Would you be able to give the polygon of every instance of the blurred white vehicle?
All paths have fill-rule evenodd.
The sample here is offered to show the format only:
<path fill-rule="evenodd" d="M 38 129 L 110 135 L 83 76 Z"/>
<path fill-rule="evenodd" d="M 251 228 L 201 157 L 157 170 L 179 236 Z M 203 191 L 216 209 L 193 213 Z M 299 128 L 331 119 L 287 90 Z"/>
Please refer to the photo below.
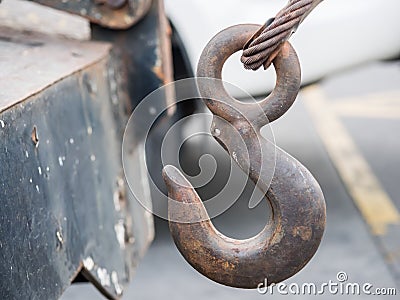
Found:
<path fill-rule="evenodd" d="M 303 85 L 315 81 L 329 74 L 370 61 L 398 57 L 400 53 L 400 0 L 326 0 L 317 6 L 301 25 L 290 41 L 294 46 L 299 56 L 302 68 L 303 78 Z M 191 64 L 194 70 L 202 50 L 208 41 L 219 31 L 229 26 L 242 23 L 251 23 L 262 24 L 269 18 L 274 17 L 277 12 L 286 5 L 287 0 L 165 0 L 167 14 L 186 47 Z M 266 75 L 264 70 L 254 71 L 245 71 L 239 61 L 240 53 L 229 59 L 223 73 L 223 79 L 236 85 L 253 95 L 262 94 L 274 87 L 274 76 Z M 267 71 L 273 75 L 272 70 Z"/>

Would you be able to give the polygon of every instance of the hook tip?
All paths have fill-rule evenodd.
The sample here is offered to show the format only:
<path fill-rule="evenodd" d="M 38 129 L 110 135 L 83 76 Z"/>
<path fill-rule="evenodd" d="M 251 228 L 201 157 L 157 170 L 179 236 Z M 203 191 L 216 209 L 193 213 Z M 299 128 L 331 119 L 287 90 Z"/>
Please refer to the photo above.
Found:
<path fill-rule="evenodd" d="M 162 175 L 167 187 L 170 192 L 175 190 L 180 187 L 181 188 L 192 188 L 191 184 L 189 182 L 184 176 L 181 171 L 174 166 L 170 165 L 165 165 L 162 171 Z"/>
<path fill-rule="evenodd" d="M 162 174 L 168 190 L 168 211 L 169 221 L 181 223 L 193 223 L 209 219 L 208 215 L 204 207 L 200 198 L 188 180 L 184 176 L 180 170 L 171 165 L 168 165 L 163 168 Z"/>

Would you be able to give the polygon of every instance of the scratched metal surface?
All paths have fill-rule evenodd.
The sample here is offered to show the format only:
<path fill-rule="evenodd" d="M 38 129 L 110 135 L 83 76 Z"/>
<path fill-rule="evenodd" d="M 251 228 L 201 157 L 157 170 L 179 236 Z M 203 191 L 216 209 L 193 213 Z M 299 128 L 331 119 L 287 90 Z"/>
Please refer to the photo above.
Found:
<path fill-rule="evenodd" d="M 77 0 L 30 0 L 53 8 L 69 12 L 83 17 L 88 19 L 92 22 L 108 28 L 119 29 L 126 29 L 130 27 L 140 20 L 148 11 L 152 2 L 151 0 L 138 0 L 116 1 L 109 1 Z"/>
<path fill-rule="evenodd" d="M 31 33 L 24 31 L 17 32 L 9 28 L 1 28 L 0 29 L 0 56 L 1 60 L 0 77 L 1 81 L 0 98 L 0 112 L 11 107 L 17 103 L 40 91 L 63 78 L 66 77 L 79 70 L 87 67 L 91 64 L 105 57 L 110 50 L 111 46 L 105 43 L 81 43 L 75 40 L 60 40 L 56 38 L 43 35 L 39 33 Z"/>
<path fill-rule="evenodd" d="M 155 89 L 172 80 L 172 58 L 170 47 L 170 30 L 160 1 L 153 1 L 149 13 L 136 26 L 124 31 L 114 31 L 92 24 L 93 39 L 107 42 L 84 42 L 58 39 L 30 32 L 16 33 L 9 29 L 1 29 L 0 56 L 5 67 L 0 68 L 0 136 L 1 160 L 0 200 L 4 208 L 0 213 L 0 297 L 6 299 L 57 299 L 74 279 L 79 281 L 89 279 L 107 297 L 116 298 L 130 279 L 140 258 L 144 255 L 154 235 L 152 216 L 141 207 L 127 187 L 122 171 L 121 154 L 122 137 L 129 114 L 143 97 Z M 143 169 L 145 145 L 141 140 L 132 138 L 133 151 L 125 163 L 126 175 L 137 181 L 142 181 L 144 175 L 137 170 Z M 148 165 L 154 175 L 160 174 L 161 166 L 156 148 L 168 127 L 159 126 L 153 129 L 148 146 Z M 174 114 L 163 116 L 163 125 L 187 113 L 177 109 Z M 142 196 L 150 194 L 143 186 Z M 37 134 L 32 137 L 33 127 Z M 172 101 L 168 97 L 163 101 Z"/>
<path fill-rule="evenodd" d="M 22 0 L 2 0 L 0 7 L 0 26 L 28 32 L 41 32 L 49 35 L 70 38 L 68 39 L 90 40 L 90 32 L 89 23 L 87 20 L 75 15 L 43 6 L 33 2 Z"/>
<path fill-rule="evenodd" d="M 0 298 L 5 299 L 57 299 L 80 271 L 109 298 L 120 295 L 124 286 L 128 283 L 139 259 L 144 253 L 152 238 L 152 217 L 144 211 L 127 192 L 120 155 L 122 134 L 119 129 L 127 117 L 122 108 L 125 104 L 112 99 L 120 99 L 110 87 L 120 84 L 115 78 L 115 60 L 108 53 L 109 45 L 96 43 L 79 44 L 61 40 L 54 40 L 43 37 L 17 39 L 15 33 L 2 41 L 8 47 L 0 47 L 0 51 L 6 51 L 8 68 L 2 70 L 1 90 L 7 90 L 8 84 L 30 93 L 29 97 L 15 93 L 3 98 L 5 104 L 0 114 L 0 202 L 2 207 L 0 214 Z M 24 68 L 18 69 L 22 49 L 27 53 L 23 61 L 31 60 L 26 76 L 20 76 Z M 67 70 L 65 60 L 73 61 L 77 54 L 79 64 L 72 63 Z M 40 54 L 44 61 L 40 62 L 34 59 Z M 131 158 L 131 166 L 135 169 L 135 158 Z M 42 77 L 39 72 L 52 73 Z M 47 63 L 49 68 L 43 68 L 42 63 Z M 54 55 L 53 49 L 59 50 L 58 54 Z M 25 85 L 28 81 L 36 86 Z"/>

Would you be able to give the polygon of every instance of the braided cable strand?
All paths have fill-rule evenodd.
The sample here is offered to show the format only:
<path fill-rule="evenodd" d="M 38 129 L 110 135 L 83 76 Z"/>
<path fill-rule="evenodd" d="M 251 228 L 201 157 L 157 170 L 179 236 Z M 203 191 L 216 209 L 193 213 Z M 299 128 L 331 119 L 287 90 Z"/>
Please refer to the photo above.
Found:
<path fill-rule="evenodd" d="M 322 0 L 289 0 L 288 4 L 277 14 L 273 21 L 260 32 L 256 33 L 252 40 L 245 45 L 241 60 L 244 65 L 245 69 L 249 69 L 256 70 L 263 65 L 266 70 L 280 50 L 282 43 L 289 39 L 292 34 L 296 31 L 298 26 L 304 19 Z"/>

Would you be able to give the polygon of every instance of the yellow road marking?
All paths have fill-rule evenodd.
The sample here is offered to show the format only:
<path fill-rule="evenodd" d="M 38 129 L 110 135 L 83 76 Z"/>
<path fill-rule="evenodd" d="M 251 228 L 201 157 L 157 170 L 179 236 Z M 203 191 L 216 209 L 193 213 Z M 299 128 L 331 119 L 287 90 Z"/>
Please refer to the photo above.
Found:
<path fill-rule="evenodd" d="M 332 103 L 331 106 L 335 111 L 338 114 L 342 116 L 360 117 L 367 118 L 392 119 L 400 119 L 400 93 L 396 92 L 390 93 L 384 93 L 366 96 L 361 99 L 359 98 L 347 98 L 341 99 Z"/>
<path fill-rule="evenodd" d="M 305 101 L 306 106 L 312 117 L 317 130 L 325 146 L 330 157 L 355 203 L 374 235 L 385 235 L 388 225 L 393 224 L 400 224 L 400 214 L 397 208 L 382 187 L 378 179 L 373 173 L 367 162 L 363 157 L 350 135 L 339 119 L 336 111 L 327 100 L 322 89 L 315 85 L 306 88 L 302 91 L 302 95 Z"/>

